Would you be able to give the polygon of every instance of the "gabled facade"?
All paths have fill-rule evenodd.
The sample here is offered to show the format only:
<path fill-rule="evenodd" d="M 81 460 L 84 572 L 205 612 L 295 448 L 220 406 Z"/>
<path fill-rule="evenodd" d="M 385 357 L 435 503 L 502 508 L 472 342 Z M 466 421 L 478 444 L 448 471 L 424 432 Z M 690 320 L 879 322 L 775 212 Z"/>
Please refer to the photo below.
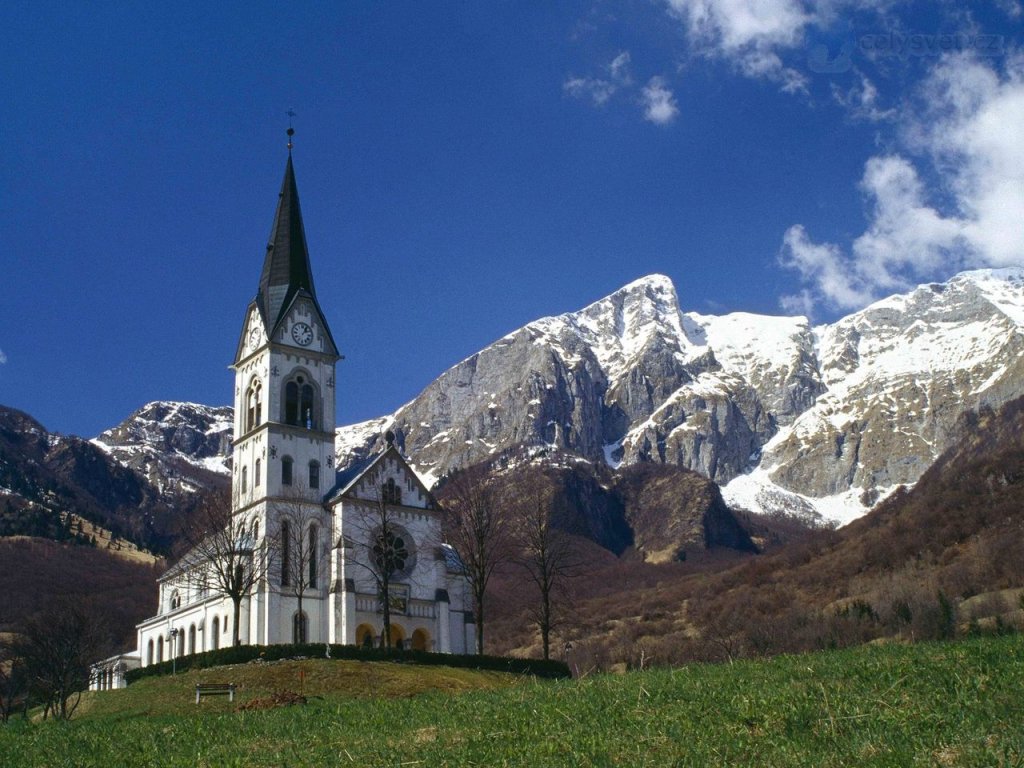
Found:
<path fill-rule="evenodd" d="M 382 595 L 385 585 L 389 599 L 392 643 L 402 643 L 413 648 L 455 653 L 474 653 L 475 633 L 470 594 L 457 557 L 442 540 L 440 513 L 432 496 L 389 438 L 387 449 L 358 471 L 339 475 L 339 485 L 328 501 L 336 534 L 331 572 L 333 585 L 330 612 L 335 616 L 333 642 L 344 644 L 379 645 L 383 629 Z"/>
<path fill-rule="evenodd" d="M 264 577 L 244 599 L 238 624 L 241 644 L 271 644 L 297 642 L 381 645 L 383 624 L 379 554 L 385 545 L 391 565 L 387 577 L 393 645 L 443 652 L 473 653 L 475 637 L 469 593 L 457 560 L 442 541 L 440 517 L 432 496 L 393 444 L 361 467 L 337 474 L 334 467 L 336 363 L 342 358 L 316 297 L 292 162 L 289 154 L 257 293 L 246 310 L 232 368 L 235 376 L 231 495 L 233 522 L 251 536 L 253 548 L 273 555 Z M 125 669 L 231 645 L 233 602 L 210 588 L 201 574 L 204 564 L 193 551 L 160 578 L 158 614 L 138 625 L 138 651 L 101 662 L 95 669 L 96 688 L 118 687 Z"/>

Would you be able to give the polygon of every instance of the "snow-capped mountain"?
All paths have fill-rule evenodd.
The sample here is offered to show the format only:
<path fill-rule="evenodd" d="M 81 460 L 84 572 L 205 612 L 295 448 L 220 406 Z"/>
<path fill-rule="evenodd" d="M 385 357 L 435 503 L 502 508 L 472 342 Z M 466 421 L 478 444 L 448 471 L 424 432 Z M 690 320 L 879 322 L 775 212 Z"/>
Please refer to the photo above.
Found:
<path fill-rule="evenodd" d="M 230 406 L 214 407 L 191 403 L 155 401 L 147 404 L 132 414 L 119 425 L 103 432 L 91 442 L 123 465 L 140 473 L 162 491 L 169 486 L 187 492 L 217 484 L 219 478 L 229 478 L 230 443 L 233 425 L 233 410 Z"/>
<path fill-rule="evenodd" d="M 767 512 L 779 510 L 845 522 L 859 515 L 894 485 L 913 482 L 950 443 L 959 414 L 982 405 L 998 405 L 1019 394 L 1024 377 L 1024 269 L 965 272 L 946 283 L 921 286 L 908 294 L 890 297 L 831 325 L 812 328 L 804 317 L 775 317 L 736 313 L 716 317 L 681 311 L 672 282 L 660 274 L 642 278 L 577 312 L 536 320 L 447 370 L 412 401 L 390 416 L 339 429 L 339 467 L 375 449 L 385 430 L 392 430 L 419 470 L 434 479 L 452 468 L 486 459 L 520 444 L 545 445 L 615 466 L 650 460 L 692 468 L 724 485 L 725 498 L 733 504 Z"/>
<path fill-rule="evenodd" d="M 1024 268 L 965 272 L 944 284 L 924 285 L 909 293 L 884 299 L 831 325 L 816 328 L 818 367 L 825 390 L 788 428 L 782 430 L 765 446 L 759 466 L 749 475 L 732 481 L 725 489 L 725 497 L 735 505 L 769 509 L 809 503 L 828 518 L 846 523 L 899 484 L 913 484 L 941 452 L 952 446 L 959 415 L 985 405 L 995 407 L 1021 394 L 1024 386 Z"/>

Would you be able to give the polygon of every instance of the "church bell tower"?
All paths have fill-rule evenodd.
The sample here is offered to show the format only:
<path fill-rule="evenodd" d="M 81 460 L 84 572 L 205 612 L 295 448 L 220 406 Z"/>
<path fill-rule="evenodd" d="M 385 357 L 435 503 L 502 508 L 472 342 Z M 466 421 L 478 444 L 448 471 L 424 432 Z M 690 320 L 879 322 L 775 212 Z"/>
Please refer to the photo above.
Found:
<path fill-rule="evenodd" d="M 289 153 L 256 296 L 247 309 L 232 368 L 235 372 L 232 510 L 262 522 L 262 530 L 273 536 L 278 506 L 301 504 L 321 512 L 323 497 L 333 484 L 335 435 L 335 367 L 340 355 L 316 296 L 294 174 L 289 137 Z"/>

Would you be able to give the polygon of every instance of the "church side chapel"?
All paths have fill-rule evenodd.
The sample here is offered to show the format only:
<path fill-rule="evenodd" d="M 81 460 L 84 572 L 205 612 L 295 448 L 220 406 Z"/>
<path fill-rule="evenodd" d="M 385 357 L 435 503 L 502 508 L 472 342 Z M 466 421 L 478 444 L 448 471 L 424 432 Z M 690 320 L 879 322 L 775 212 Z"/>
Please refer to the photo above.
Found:
<path fill-rule="evenodd" d="M 385 451 L 339 473 L 335 473 L 335 367 L 341 356 L 316 297 L 291 156 L 293 131 L 289 129 L 289 154 L 257 293 L 247 309 L 235 357 L 234 426 L 230 521 L 222 533 L 230 545 L 216 555 L 197 545 L 159 579 L 158 612 L 137 626 L 137 649 L 94 665 L 92 689 L 123 688 L 126 670 L 232 645 L 236 630 L 239 644 L 260 645 L 306 642 L 417 649 L 445 653 L 473 653 L 475 642 L 471 597 L 456 555 L 443 543 L 440 515 L 433 498 L 388 434 Z M 239 584 L 250 584 L 238 606 L 216 585 L 227 560 Z M 385 594 L 391 638 L 384 638 Z"/>

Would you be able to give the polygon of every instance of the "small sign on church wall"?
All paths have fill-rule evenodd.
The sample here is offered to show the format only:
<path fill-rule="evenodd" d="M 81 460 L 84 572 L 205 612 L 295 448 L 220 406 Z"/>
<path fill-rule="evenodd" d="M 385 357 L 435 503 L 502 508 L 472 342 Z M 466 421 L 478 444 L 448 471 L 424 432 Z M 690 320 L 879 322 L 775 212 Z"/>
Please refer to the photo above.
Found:
<path fill-rule="evenodd" d="M 406 585 L 389 585 L 389 606 L 391 614 L 401 614 L 403 615 L 407 613 L 409 596 L 409 587 Z M 383 598 L 378 601 L 378 613 L 383 613 Z"/>

